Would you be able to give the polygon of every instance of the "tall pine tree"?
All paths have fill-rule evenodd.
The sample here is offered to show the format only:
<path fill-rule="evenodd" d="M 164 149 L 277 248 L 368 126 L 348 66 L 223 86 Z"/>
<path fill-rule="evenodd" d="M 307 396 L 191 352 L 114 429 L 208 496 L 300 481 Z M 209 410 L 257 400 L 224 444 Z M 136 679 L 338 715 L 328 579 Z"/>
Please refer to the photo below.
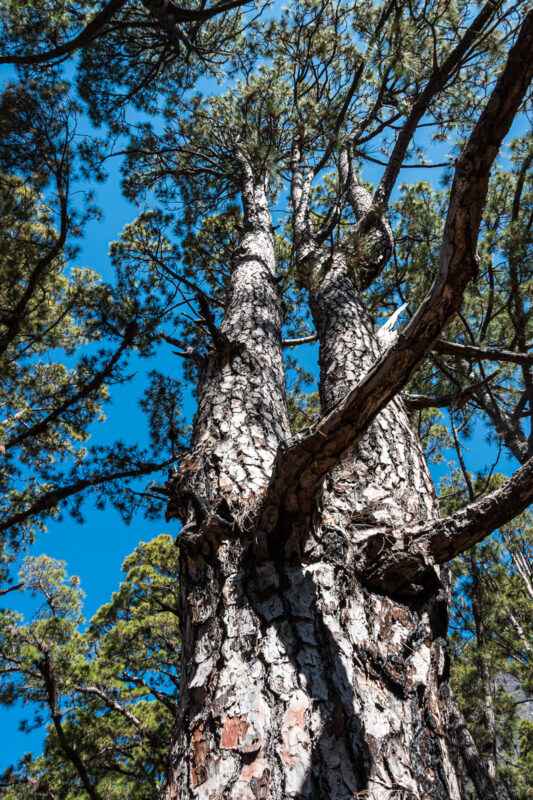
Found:
<path fill-rule="evenodd" d="M 103 137 L 83 148 L 85 170 L 99 176 L 117 143 L 124 154 L 124 191 L 132 199 L 153 204 L 127 229 L 113 253 L 121 271 L 141 281 L 139 323 L 148 351 L 158 338 L 178 349 L 196 386 L 198 405 L 188 449 L 159 491 L 168 497 L 167 516 L 179 519 L 182 662 L 179 702 L 164 794 L 165 798 L 374 797 L 460 798 L 458 747 L 480 797 L 506 797 L 506 785 L 498 781 L 493 731 L 486 769 L 472 739 L 467 736 L 448 684 L 447 619 L 449 584 L 446 564 L 526 509 L 533 495 L 531 440 L 523 428 L 531 414 L 530 310 L 524 291 L 531 279 L 527 264 L 530 140 L 517 142 L 509 178 L 490 174 L 514 119 L 526 110 L 532 64 L 533 16 L 520 5 L 449 3 L 357 6 L 309 0 L 282 12 L 279 18 L 249 23 L 250 43 L 242 39 L 244 21 L 221 14 L 216 31 L 228 45 L 198 54 L 190 47 L 167 54 L 164 26 L 129 3 L 87 43 L 78 64 L 78 90 L 93 120 L 108 125 Z M 473 487 L 467 505 L 441 518 L 417 432 L 436 450 L 443 435 L 433 408 L 452 407 L 450 435 L 458 435 L 453 415 L 477 406 L 522 466 L 511 479 L 488 494 Z M 291 435 L 283 351 L 311 339 L 319 341 L 319 418 Z M 414 135 L 427 128 L 437 140 L 451 136 L 458 153 L 445 191 L 437 195 L 425 184 L 407 185 L 391 208 L 401 168 L 425 165 Z M 178 290 L 196 315 L 165 319 L 149 301 L 151 280 L 160 281 L 163 298 Z M 190 87 L 199 70 L 218 71 L 226 89 L 204 98 Z M 400 306 L 409 322 L 395 335 L 396 313 L 377 330 L 376 319 Z M 376 188 L 363 181 L 364 167 L 376 162 L 382 169 Z M 150 117 L 129 122 L 130 104 Z M 491 678 L 488 653 L 483 687 L 486 698 Z M 486 361 L 504 365 L 488 374 Z M 35 76 L 35 58 L 23 74 Z M 224 57 L 228 76 L 219 73 Z"/>

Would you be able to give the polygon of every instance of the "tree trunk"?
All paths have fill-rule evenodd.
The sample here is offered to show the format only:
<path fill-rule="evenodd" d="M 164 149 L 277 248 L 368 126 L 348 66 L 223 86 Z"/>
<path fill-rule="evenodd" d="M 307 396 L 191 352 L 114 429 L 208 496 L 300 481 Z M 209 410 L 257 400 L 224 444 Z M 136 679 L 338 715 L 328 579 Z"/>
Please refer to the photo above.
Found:
<path fill-rule="evenodd" d="M 238 800 L 304 798 L 335 800 L 407 798 L 457 800 L 462 796 L 446 732 L 454 712 L 447 706 L 447 571 L 431 566 L 472 544 L 472 525 L 480 537 L 491 530 L 486 517 L 508 520 L 500 504 L 502 498 L 521 511 L 531 496 L 529 461 L 505 487 L 449 519 L 441 531 L 432 485 L 418 444 L 401 403 L 396 398 L 374 419 L 373 412 L 401 388 L 459 306 L 466 283 L 476 272 L 475 248 L 491 165 L 526 92 L 530 77 L 532 15 L 528 15 L 498 82 L 456 165 L 436 281 L 396 347 L 391 346 L 347 400 L 289 446 L 281 345 L 282 304 L 275 282 L 273 236 L 266 195 L 267 180 L 257 182 L 237 140 L 234 151 L 243 175 L 244 234 L 234 259 L 225 316 L 201 379 L 191 451 L 167 486 L 173 497 L 168 511 L 186 523 L 180 536 L 183 664 L 178 715 L 164 795 L 167 800 Z M 318 237 L 307 209 L 313 171 L 305 178 L 297 144 L 291 158 L 295 253 L 299 280 L 306 283 L 320 344 L 320 393 L 325 410 L 349 390 L 377 356 L 380 347 L 339 247 L 331 254 L 316 243 L 328 240 L 328 223 Z M 377 194 L 379 207 L 389 196 L 411 133 L 403 128 Z M 382 595 L 361 580 L 386 549 L 385 574 L 401 569 L 406 580 L 377 583 L 402 597 Z M 352 238 L 352 260 L 365 237 Z M 343 454 L 344 442 L 359 442 Z M 289 476 L 288 492 L 280 476 Z M 314 270 L 315 256 L 324 263 Z M 317 494 L 318 476 L 325 475 Z"/>
<path fill-rule="evenodd" d="M 277 559 L 268 557 L 253 523 L 257 499 L 267 484 L 276 449 L 288 435 L 281 350 L 281 307 L 273 277 L 273 239 L 266 209 L 245 233 L 234 262 L 227 311 L 221 329 L 233 342 L 229 356 L 214 355 L 206 366 L 200 391 L 191 452 L 173 482 L 174 503 L 186 525 L 181 547 L 182 639 L 183 667 L 178 718 L 164 797 L 168 800 L 237 800 L 307 798 L 335 800 L 407 798 L 458 799 L 462 796 L 445 736 L 447 722 L 438 696 L 447 679 L 447 583 L 435 573 L 431 585 L 413 588 L 412 600 L 397 600 L 369 591 L 358 578 L 363 541 L 385 520 L 394 528 L 437 513 L 435 495 L 424 459 L 401 402 L 395 400 L 375 421 L 366 436 L 328 476 L 311 515 L 291 520 L 291 533 Z M 325 409 L 342 396 L 379 352 L 372 326 L 339 255 L 310 293 L 310 304 L 320 341 L 321 397 Z"/>
<path fill-rule="evenodd" d="M 496 723 L 493 698 L 493 689 L 488 660 L 485 654 L 487 649 L 487 641 L 482 608 L 480 578 L 475 547 L 470 553 L 470 558 L 472 581 L 472 613 L 474 621 L 478 652 L 478 661 L 482 690 L 484 700 L 483 710 L 487 732 L 487 752 L 485 756 L 488 772 L 492 780 L 496 780 L 497 747 Z"/>

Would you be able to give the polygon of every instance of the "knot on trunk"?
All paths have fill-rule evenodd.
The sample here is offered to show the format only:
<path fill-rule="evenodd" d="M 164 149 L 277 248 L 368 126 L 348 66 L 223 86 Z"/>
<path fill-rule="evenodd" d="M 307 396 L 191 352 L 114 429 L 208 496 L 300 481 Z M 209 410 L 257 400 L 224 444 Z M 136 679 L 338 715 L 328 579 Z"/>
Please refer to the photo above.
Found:
<path fill-rule="evenodd" d="M 208 356 L 210 355 L 214 357 L 220 366 L 224 366 L 230 363 L 235 357 L 244 355 L 246 348 L 246 343 L 237 341 L 232 341 L 224 334 L 224 338 L 215 343 L 215 350 L 208 351 Z"/>
<path fill-rule="evenodd" d="M 204 499 L 195 489 L 182 489 L 178 495 L 174 492 L 166 518 L 177 517 L 182 520 L 184 524 L 175 541 L 182 551 L 189 553 L 203 548 L 204 543 L 209 542 L 215 546 L 219 544 L 222 538 L 227 536 L 235 530 L 235 520 L 226 499 L 222 498 L 211 501 Z"/>
<path fill-rule="evenodd" d="M 438 591 L 443 586 L 433 560 L 421 543 L 414 540 L 409 540 L 391 529 L 387 529 L 372 534 L 363 542 L 358 560 L 358 569 L 363 583 L 371 589 L 398 599 L 406 599 L 416 597 L 423 598 Z"/>

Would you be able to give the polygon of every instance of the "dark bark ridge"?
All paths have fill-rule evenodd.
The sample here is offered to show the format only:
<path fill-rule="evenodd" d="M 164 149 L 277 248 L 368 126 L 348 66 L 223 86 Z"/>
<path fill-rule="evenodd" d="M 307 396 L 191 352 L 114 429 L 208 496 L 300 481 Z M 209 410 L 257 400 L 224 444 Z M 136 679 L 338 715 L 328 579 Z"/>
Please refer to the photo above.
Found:
<path fill-rule="evenodd" d="M 449 709 L 448 719 L 449 723 L 448 738 L 454 741 L 464 762 L 468 774 L 474 785 L 478 797 L 484 800 L 509 800 L 509 796 L 504 787 L 495 785 L 487 769 L 480 756 L 473 738 L 468 730 L 465 720 L 450 686 L 446 682 L 441 689 L 442 703 Z"/>

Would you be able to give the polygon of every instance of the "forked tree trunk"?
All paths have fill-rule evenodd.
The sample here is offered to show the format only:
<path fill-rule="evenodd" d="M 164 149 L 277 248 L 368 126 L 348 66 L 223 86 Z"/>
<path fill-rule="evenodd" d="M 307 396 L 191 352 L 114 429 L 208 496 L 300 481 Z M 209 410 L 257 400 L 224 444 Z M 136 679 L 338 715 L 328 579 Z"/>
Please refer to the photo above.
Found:
<path fill-rule="evenodd" d="M 436 513 L 435 495 L 424 459 L 401 403 L 394 401 L 376 420 L 365 437 L 327 478 L 311 516 L 296 522 L 282 552 L 272 559 L 257 550 L 254 512 L 261 492 L 267 485 L 276 449 L 288 435 L 281 349 L 281 304 L 275 282 L 272 232 L 263 188 L 254 186 L 255 200 L 261 211 L 248 226 L 234 260 L 227 313 L 220 330 L 230 338 L 228 349 L 209 358 L 199 391 L 199 409 L 195 419 L 192 452 L 173 481 L 174 501 L 186 523 L 182 541 L 183 666 L 179 711 L 165 794 L 166 800 L 239 800 L 301 798 L 328 800 L 411 798 L 458 799 L 461 794 L 446 740 L 446 721 L 440 710 L 439 691 L 447 676 L 447 592 L 435 574 L 434 586 L 415 592 L 412 601 L 398 601 L 369 591 L 358 580 L 362 543 L 376 526 L 388 520 L 395 528 Z M 326 409 L 354 383 L 379 351 L 371 324 L 341 258 L 337 256 L 309 296 L 320 344 L 321 400 Z"/>
<path fill-rule="evenodd" d="M 183 664 L 178 715 L 164 792 L 165 800 L 238 800 L 301 798 L 332 800 L 411 798 L 434 800 L 459 800 L 461 793 L 446 735 L 449 723 L 482 797 L 499 800 L 451 701 L 447 685 L 447 579 L 430 566 L 472 543 L 472 525 L 479 537 L 509 518 L 500 503 L 502 497 L 518 513 L 532 497 L 528 464 L 502 490 L 448 518 L 448 527 L 429 536 L 423 525 L 405 555 L 404 527 L 416 532 L 415 520 L 436 515 L 435 497 L 420 448 L 401 404 L 395 400 L 376 418 L 364 437 L 325 478 L 310 512 L 305 491 L 315 486 L 309 462 L 323 433 L 326 453 L 316 455 L 315 465 L 332 463 L 349 421 L 357 427 L 353 404 L 358 392 L 350 394 L 340 440 L 329 442 L 325 433 L 334 413 L 291 447 L 283 448 L 288 435 L 281 344 L 282 305 L 274 275 L 273 236 L 264 182 L 257 182 L 237 143 L 235 151 L 243 173 L 242 191 L 245 231 L 233 262 L 226 313 L 201 379 L 191 452 L 169 484 L 173 499 L 168 511 L 186 523 L 180 536 Z M 394 357 L 399 358 L 399 374 L 406 374 L 459 305 L 465 282 L 475 271 L 474 251 L 491 164 L 526 92 L 533 68 L 530 58 L 533 20 L 530 12 L 509 55 L 506 66 L 458 162 L 444 234 L 439 275 L 398 348 L 392 348 L 363 386 L 369 389 L 378 374 L 386 377 Z M 320 342 L 320 396 L 326 409 L 352 386 L 379 351 L 373 331 L 339 249 L 316 270 L 307 270 L 311 309 Z M 271 477 L 292 473 L 272 470 L 277 450 L 284 466 L 293 455 L 299 493 L 290 487 L 278 509 L 262 499 Z M 292 195 L 295 219 L 305 212 L 305 188 L 295 147 Z M 361 575 L 386 588 L 401 586 L 402 600 L 377 593 L 361 582 Z M 393 579 L 378 583 L 368 559 L 392 573 Z M 276 481 L 267 494 L 285 494 Z M 371 548 L 387 548 L 385 559 Z M 293 507 L 296 497 L 303 498 L 301 510 Z"/>

